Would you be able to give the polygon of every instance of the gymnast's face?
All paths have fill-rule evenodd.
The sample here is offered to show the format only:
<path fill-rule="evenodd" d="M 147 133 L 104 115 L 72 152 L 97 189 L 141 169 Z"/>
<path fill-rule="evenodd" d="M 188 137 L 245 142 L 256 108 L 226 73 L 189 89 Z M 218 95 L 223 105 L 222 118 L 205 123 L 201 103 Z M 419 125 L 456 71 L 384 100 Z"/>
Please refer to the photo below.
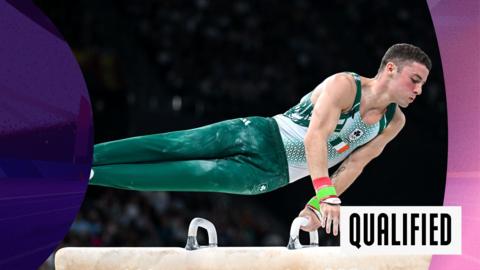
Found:
<path fill-rule="evenodd" d="M 422 88 L 426 81 L 429 74 L 429 70 L 424 65 L 417 62 L 408 62 L 403 64 L 401 68 L 395 65 L 391 66 L 387 64 L 386 69 L 392 68 L 394 70 L 391 71 L 392 77 L 391 85 L 393 90 L 394 99 L 399 106 L 403 108 L 408 107 L 414 101 L 416 97 L 422 93 Z"/>

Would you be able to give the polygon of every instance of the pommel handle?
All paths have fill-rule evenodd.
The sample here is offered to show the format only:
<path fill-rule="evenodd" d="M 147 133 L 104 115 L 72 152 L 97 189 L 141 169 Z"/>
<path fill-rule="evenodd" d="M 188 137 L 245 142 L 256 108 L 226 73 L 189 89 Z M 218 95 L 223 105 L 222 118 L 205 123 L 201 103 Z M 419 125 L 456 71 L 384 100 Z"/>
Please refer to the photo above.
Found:
<path fill-rule="evenodd" d="M 217 247 L 217 234 L 214 224 L 209 221 L 205 219 L 196 217 L 192 220 L 189 225 L 187 241 L 185 248 L 187 250 L 196 250 L 200 248 L 207 247 Z M 199 246 L 197 239 L 197 233 L 199 227 L 203 228 L 207 230 L 208 238 L 208 246 Z"/>
<path fill-rule="evenodd" d="M 309 222 L 307 218 L 301 217 L 296 217 L 292 223 L 290 231 L 290 236 L 289 241 L 287 247 L 289 249 L 299 249 L 307 247 L 317 247 L 319 242 L 318 238 L 318 231 L 313 231 L 309 233 L 310 243 L 310 245 L 306 246 L 301 245 L 299 238 L 300 227 L 302 226 L 306 226 Z"/>

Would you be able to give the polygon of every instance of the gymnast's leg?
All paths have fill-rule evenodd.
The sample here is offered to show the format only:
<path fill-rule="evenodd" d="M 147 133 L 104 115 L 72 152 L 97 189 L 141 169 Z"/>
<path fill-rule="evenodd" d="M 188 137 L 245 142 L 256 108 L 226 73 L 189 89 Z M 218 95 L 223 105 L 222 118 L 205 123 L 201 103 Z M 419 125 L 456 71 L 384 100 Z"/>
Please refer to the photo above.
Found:
<path fill-rule="evenodd" d="M 244 161 L 245 157 L 239 156 L 223 159 L 201 160 L 172 161 L 156 163 L 124 164 L 105 165 L 97 168 L 95 172 L 98 175 L 91 180 L 90 184 L 99 185 L 123 189 L 147 191 L 181 191 L 204 192 L 218 192 L 249 195 L 263 193 L 280 187 L 289 182 L 282 182 L 276 173 L 272 173 L 264 172 Z"/>
<path fill-rule="evenodd" d="M 254 194 L 266 192 L 280 187 L 288 183 L 288 170 L 284 147 L 275 121 L 271 118 L 255 117 L 230 120 L 196 129 L 133 138 L 97 145 L 95 148 L 93 169 L 95 173 L 89 184 L 136 190 L 206 191 L 223 192 L 241 194 Z"/>
<path fill-rule="evenodd" d="M 241 119 L 233 119 L 193 129 L 150 135 L 134 137 L 115 141 L 98 144 L 94 146 L 94 152 L 93 167 L 102 165 L 123 164 L 139 163 L 157 161 L 169 161 L 186 160 L 220 158 L 240 153 L 246 149 L 242 143 L 248 141 L 248 131 L 245 127 Z"/>

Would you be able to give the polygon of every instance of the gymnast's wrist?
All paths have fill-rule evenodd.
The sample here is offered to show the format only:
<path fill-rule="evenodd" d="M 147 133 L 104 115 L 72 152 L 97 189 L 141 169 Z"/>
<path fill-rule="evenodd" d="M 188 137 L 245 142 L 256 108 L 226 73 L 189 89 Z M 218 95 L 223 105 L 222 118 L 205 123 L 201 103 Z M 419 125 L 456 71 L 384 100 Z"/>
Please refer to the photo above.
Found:
<path fill-rule="evenodd" d="M 308 202 L 306 206 L 307 207 L 311 209 L 313 209 L 319 211 L 320 209 L 320 202 L 316 196 L 313 196 Z"/>
<path fill-rule="evenodd" d="M 313 210 L 320 211 L 320 205 L 323 203 L 331 205 L 339 205 L 341 204 L 341 200 L 338 197 L 334 199 L 334 198 L 327 199 L 323 201 L 317 200 L 319 199 L 315 196 L 314 196 L 307 202 L 306 207 L 311 209 Z"/>
<path fill-rule="evenodd" d="M 316 199 L 318 199 L 318 205 L 320 205 L 320 203 L 325 203 L 330 204 L 337 205 L 341 204 L 341 200 L 338 198 L 335 187 L 329 177 L 320 177 L 312 180 L 313 185 L 316 193 Z M 315 203 L 313 200 L 312 205 L 316 205 L 316 201 Z"/>

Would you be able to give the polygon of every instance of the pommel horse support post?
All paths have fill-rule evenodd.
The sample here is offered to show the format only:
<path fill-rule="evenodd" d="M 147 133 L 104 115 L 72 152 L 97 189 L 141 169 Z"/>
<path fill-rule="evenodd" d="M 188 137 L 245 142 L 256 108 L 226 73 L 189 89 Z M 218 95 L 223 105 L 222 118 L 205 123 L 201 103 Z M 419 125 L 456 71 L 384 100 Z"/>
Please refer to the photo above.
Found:
<path fill-rule="evenodd" d="M 417 270 L 428 270 L 431 256 L 400 256 L 345 255 L 341 253 L 339 247 L 318 247 L 318 232 L 310 232 L 310 245 L 301 245 L 298 237 L 300 228 L 309 222 L 304 218 L 296 218 L 292 223 L 289 242 L 287 247 L 217 247 L 217 235 L 214 225 L 207 220 L 200 218 L 194 218 L 190 224 L 188 232 L 186 248 L 62 248 L 55 254 L 55 270 L 62 270 L 199 270 L 288 270 L 310 269 L 315 270 L 335 270 L 339 269 L 348 270 L 359 270 L 363 269 L 374 270 L 400 269 Z M 200 246 L 197 241 L 197 231 L 200 226 L 208 231 L 208 246 Z"/>

